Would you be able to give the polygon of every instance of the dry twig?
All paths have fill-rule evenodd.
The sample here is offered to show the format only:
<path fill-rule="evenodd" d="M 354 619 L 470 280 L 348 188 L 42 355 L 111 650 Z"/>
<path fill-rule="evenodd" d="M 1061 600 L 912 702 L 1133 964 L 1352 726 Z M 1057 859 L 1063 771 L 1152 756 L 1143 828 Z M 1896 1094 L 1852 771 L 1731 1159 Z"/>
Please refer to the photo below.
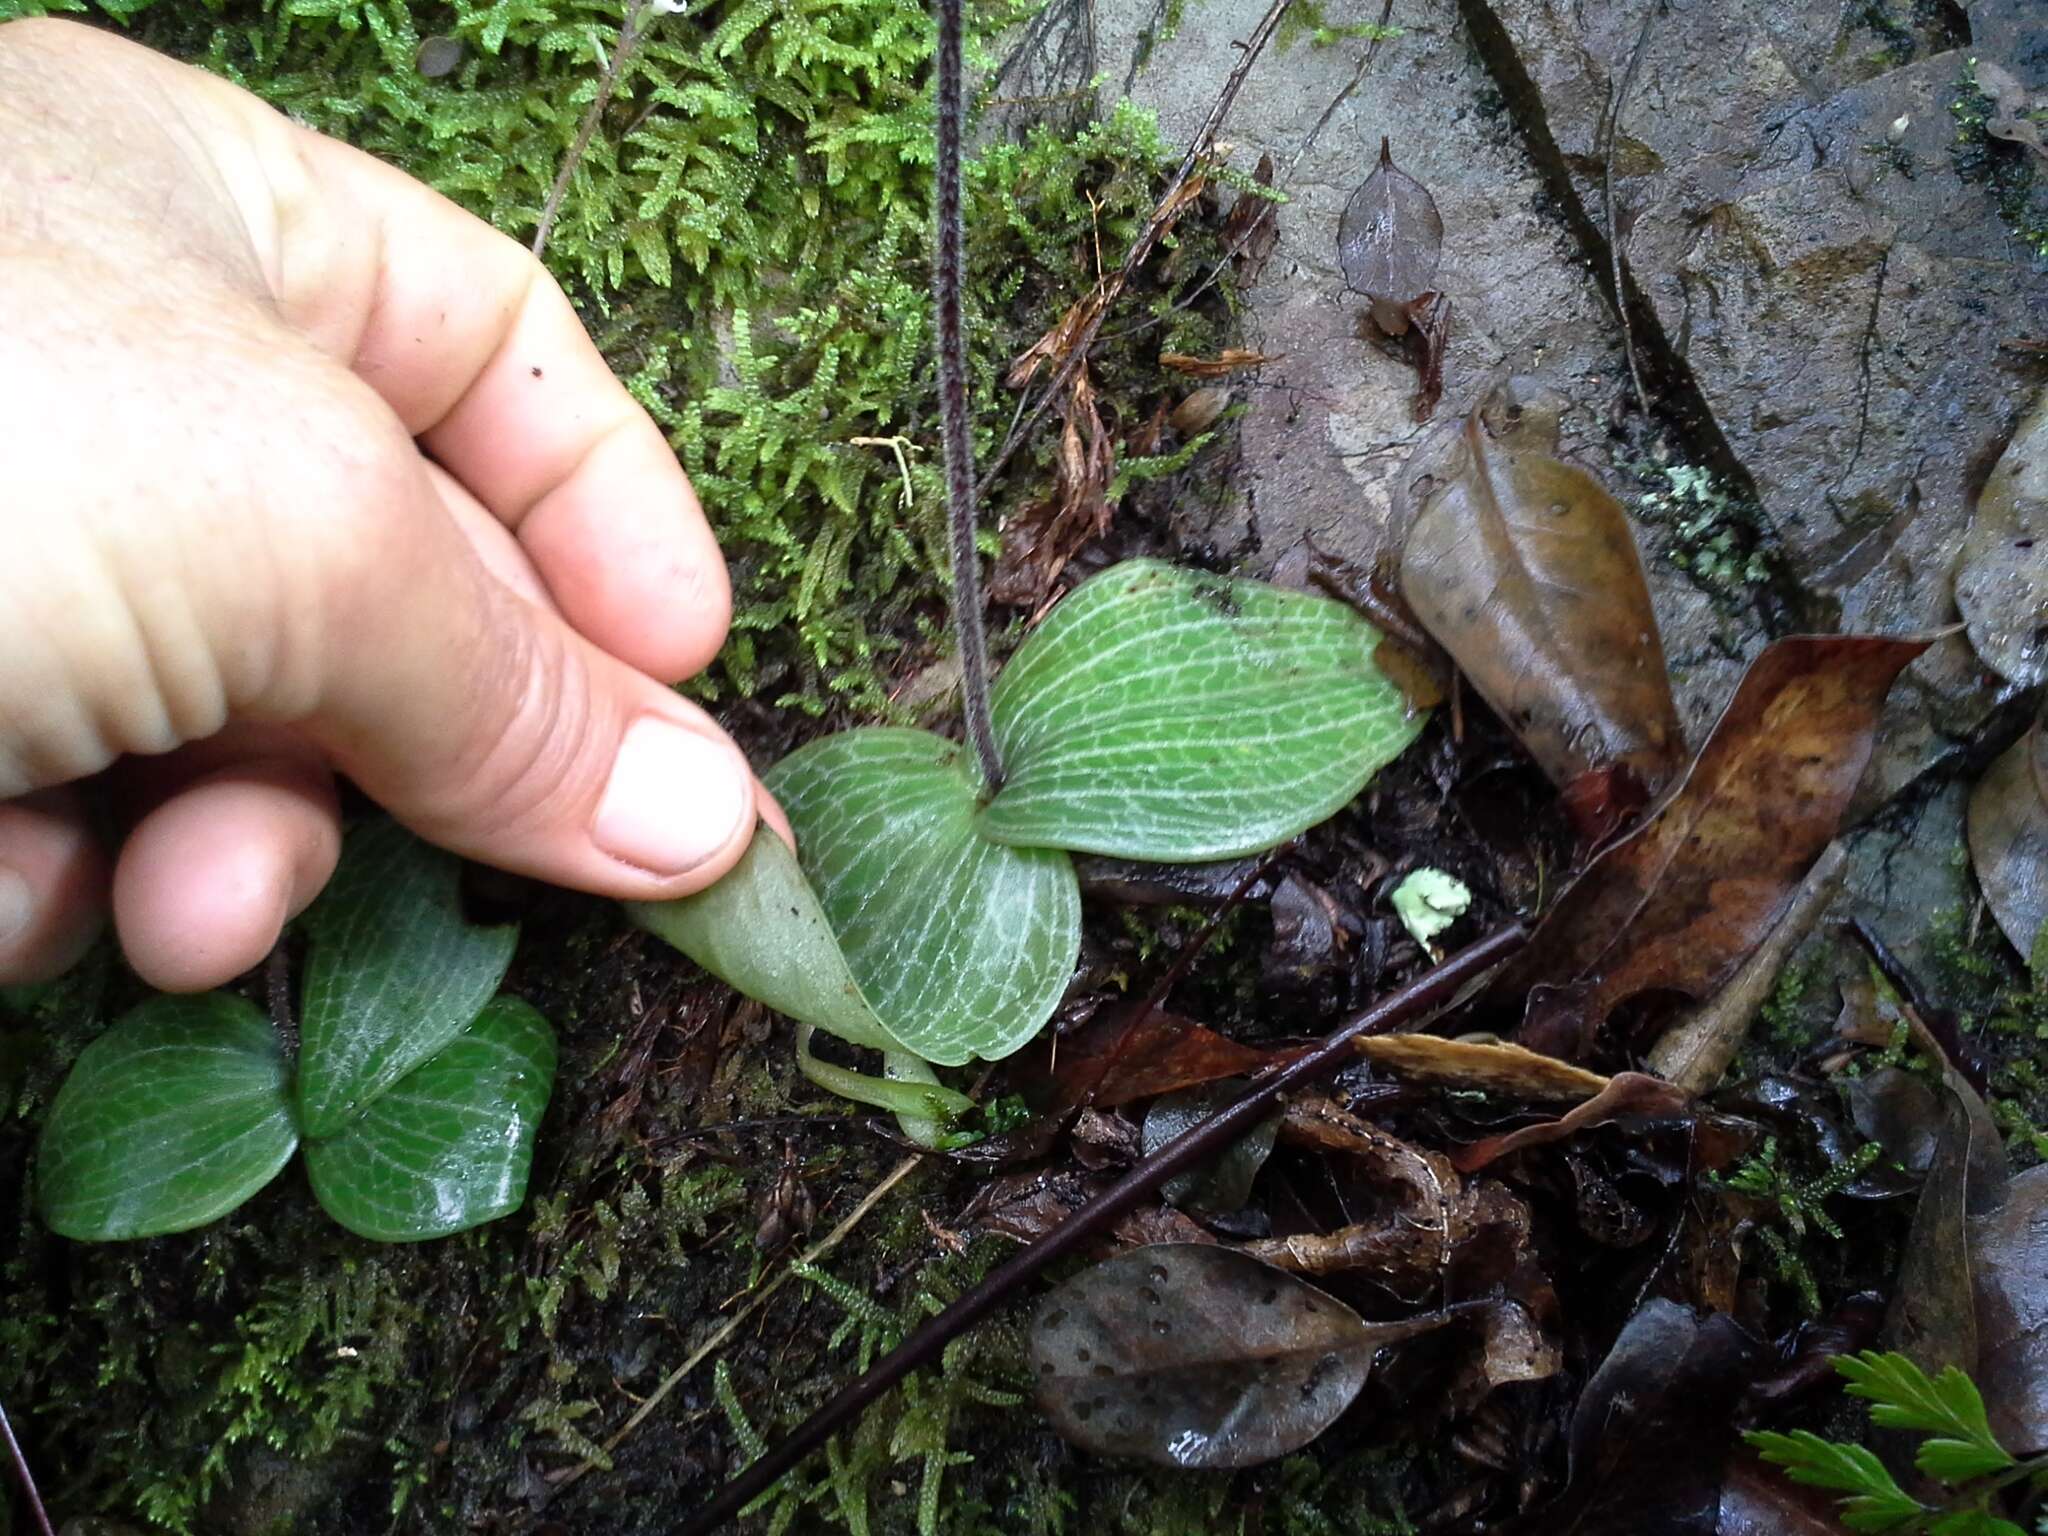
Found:
<path fill-rule="evenodd" d="M 600 79 L 597 91 L 562 162 L 542 208 L 530 250 L 536 259 L 541 258 L 575 171 L 588 148 L 629 59 L 644 37 L 639 25 L 650 0 L 629 0 L 616 43 Z"/>

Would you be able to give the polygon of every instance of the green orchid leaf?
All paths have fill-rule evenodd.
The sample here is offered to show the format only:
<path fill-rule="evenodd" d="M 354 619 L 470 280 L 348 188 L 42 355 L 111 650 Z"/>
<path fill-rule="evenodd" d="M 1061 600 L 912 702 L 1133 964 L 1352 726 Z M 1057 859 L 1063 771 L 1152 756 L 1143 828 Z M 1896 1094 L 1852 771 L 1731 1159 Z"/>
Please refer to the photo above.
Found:
<path fill-rule="evenodd" d="M 380 1095 L 338 1136 L 305 1144 L 306 1166 L 316 1198 L 335 1220 L 356 1234 L 378 1241 L 413 1241 L 443 1236 L 482 1224 L 517 1209 L 525 1195 L 537 1126 L 552 1092 L 557 1050 L 550 1026 L 531 1006 L 513 997 L 500 997 L 488 1004 L 468 1028 Z"/>
<path fill-rule="evenodd" d="M 788 1017 L 819 1027 L 853 1044 L 879 1050 L 904 1049 L 869 1006 L 842 953 L 818 899 L 788 847 L 772 831 L 760 826 L 739 865 L 706 891 L 665 903 L 627 903 L 629 917 L 747 996 Z"/>
<path fill-rule="evenodd" d="M 311 935 L 301 1009 L 302 1047 L 298 1091 L 302 1125 L 308 1138 L 332 1137 L 401 1078 L 434 1055 L 470 1025 L 501 982 L 516 944 L 517 927 L 470 925 L 460 912 L 460 860 L 420 841 L 393 822 L 382 820 L 354 828 L 347 840 L 337 873 L 305 918 Z"/>
<path fill-rule="evenodd" d="M 808 879 L 860 991 L 899 1045 L 926 1061 L 949 1066 L 1006 1056 L 1036 1036 L 1065 989 L 1080 947 L 1079 886 L 1069 858 L 1054 849 L 1003 846 L 980 830 L 975 781 L 964 748 L 924 731 L 865 727 L 815 740 L 777 764 L 763 779 L 789 814 Z"/>
<path fill-rule="evenodd" d="M 52 1228 L 66 1237 L 98 1241 L 139 1238 L 189 1230 L 225 1215 L 266 1185 L 287 1162 L 299 1142 L 289 1091 L 291 1074 L 271 1024 L 247 1001 L 221 992 L 194 997 L 160 996 L 139 1005 L 83 1051 L 51 1107 L 40 1141 L 36 1183 L 41 1210 Z"/>
<path fill-rule="evenodd" d="M 1424 721 L 1372 659 L 1379 633 L 1339 602 L 1255 582 L 1232 580 L 1147 559 L 1114 566 L 1075 589 L 1009 661 L 993 689 L 994 723 L 1008 778 L 978 819 L 985 834 L 1006 844 L 1160 861 L 1214 860 L 1267 849 L 1332 815 L 1416 737 Z"/>

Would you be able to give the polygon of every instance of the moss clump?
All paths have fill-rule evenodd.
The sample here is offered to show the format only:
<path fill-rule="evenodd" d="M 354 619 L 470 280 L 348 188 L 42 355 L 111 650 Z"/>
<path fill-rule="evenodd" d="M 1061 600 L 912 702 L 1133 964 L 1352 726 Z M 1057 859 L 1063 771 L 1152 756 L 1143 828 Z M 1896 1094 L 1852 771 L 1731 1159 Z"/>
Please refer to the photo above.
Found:
<path fill-rule="evenodd" d="M 1636 467 L 1645 487 L 1636 500 L 1636 513 L 1644 522 L 1664 528 L 1668 539 L 1664 557 L 1729 614 L 1750 604 L 1759 589 L 1768 588 L 1777 580 L 1781 562 L 1774 554 L 1759 507 L 1727 487 L 1710 470 L 1685 463 L 1651 463 Z"/>

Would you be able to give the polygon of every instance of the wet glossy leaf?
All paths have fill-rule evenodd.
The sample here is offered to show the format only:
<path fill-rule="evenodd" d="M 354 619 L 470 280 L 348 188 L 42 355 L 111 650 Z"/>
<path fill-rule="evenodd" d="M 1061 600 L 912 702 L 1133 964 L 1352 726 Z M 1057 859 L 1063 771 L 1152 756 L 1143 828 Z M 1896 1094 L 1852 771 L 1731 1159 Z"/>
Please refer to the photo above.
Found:
<path fill-rule="evenodd" d="M 1232 1468 L 1254 1465 L 1297 1449 L 1319 1435 L 1356 1398 L 1380 1346 L 1441 1324 L 1441 1318 L 1371 1326 L 1329 1295 L 1239 1252 L 1201 1244 L 1164 1244 L 1135 1249 L 1075 1275 L 1045 1298 L 1031 1326 L 1030 1347 L 1040 1405 L 1065 1439 L 1097 1454 L 1138 1457 L 1179 1468 Z"/>
<path fill-rule="evenodd" d="M 2030 687 L 2048 679 L 2048 392 L 2044 394 L 2022 422 L 1985 483 L 1955 571 L 1955 592 L 1973 646 L 1987 665 L 2011 682 Z"/>
<path fill-rule="evenodd" d="M 377 1241 L 409 1241 L 439 1237 L 476 1226 L 517 1209 L 525 1195 L 536 1130 L 552 1090 L 557 1051 L 552 1029 L 531 1006 L 513 997 L 493 1000 L 465 1031 L 387 1090 L 339 1135 L 305 1145 L 306 1166 L 315 1195 L 337 1222 L 360 1235 Z"/>
<path fill-rule="evenodd" d="M 1968 1238 L 1972 1254 L 1979 1346 L 1977 1373 L 1993 1434 L 2007 1448 L 2023 1456 L 2048 1451 L 2048 1165 L 2039 1165 L 2012 1178 L 1997 1209 L 1968 1221 Z"/>
<path fill-rule="evenodd" d="M 1274 1147 L 1281 1119 L 1278 1111 L 1231 1144 L 1206 1165 L 1193 1168 L 1164 1183 L 1160 1193 L 1169 1203 L 1200 1215 L 1226 1216 L 1246 1206 L 1257 1174 Z M 1244 1079 L 1228 1079 L 1161 1097 L 1149 1107 L 1142 1126 L 1141 1152 L 1148 1156 L 1240 1098 L 1247 1085 Z"/>
<path fill-rule="evenodd" d="M 1393 163 L 1388 140 L 1383 137 L 1378 163 L 1347 203 L 1340 220 L 1338 236 L 1339 261 L 1348 285 L 1354 290 L 1401 307 L 1429 289 L 1441 256 L 1443 224 L 1429 190 Z"/>
<path fill-rule="evenodd" d="M 870 727 L 824 737 L 790 754 L 763 777 L 793 823 L 805 873 L 861 991 L 889 1033 L 911 1053 L 942 1066 L 1005 1057 L 1034 1036 L 1050 1016 L 1070 977 L 1080 942 L 1078 886 L 1070 858 L 1050 848 L 1007 846 L 982 834 L 970 757 L 962 747 L 922 731 Z"/>
<path fill-rule="evenodd" d="M 979 818 L 985 833 L 1007 844 L 1169 861 L 1223 858 L 1268 848 L 1329 817 L 1414 738 L 1423 722 L 1372 660 L 1379 633 L 1339 603 L 1257 582 L 1235 581 L 1147 559 L 1115 566 L 1074 590 L 1018 651 L 997 680 L 992 710 L 1009 780 Z"/>
<path fill-rule="evenodd" d="M 1615 1075 L 1600 1092 L 1560 1118 L 1484 1139 L 1454 1153 L 1452 1163 L 1461 1172 L 1473 1172 L 1517 1151 L 1559 1141 L 1580 1131 L 1625 1117 L 1671 1117 L 1686 1113 L 1689 1096 L 1672 1084 L 1644 1073 L 1625 1072 Z"/>
<path fill-rule="evenodd" d="M 1057 1110 L 1085 1103 L 1105 1109 L 1251 1072 L 1294 1059 L 1298 1051 L 1248 1046 L 1232 1040 L 1191 1019 L 1158 1009 L 1149 1009 L 1133 1023 L 1131 1010 L 1106 1011 L 1075 1034 L 1059 1038 L 1053 1106 Z"/>
<path fill-rule="evenodd" d="M 460 904 L 460 861 L 386 819 L 350 831 L 336 875 L 305 917 L 310 939 L 302 996 L 298 1104 L 308 1137 L 332 1136 L 388 1088 L 468 1027 L 497 989 L 516 946 L 516 926 L 478 926 L 465 921 Z"/>
<path fill-rule="evenodd" d="M 84 1050 L 54 1100 L 41 1137 L 37 1167 L 38 1201 L 51 1228 L 68 1237 L 102 1242 L 189 1230 L 231 1211 L 267 1184 L 287 1162 L 298 1143 L 289 1091 L 290 1072 L 270 1023 L 250 1003 L 226 993 L 190 997 L 158 996 L 135 1008 Z"/>
<path fill-rule="evenodd" d="M 1928 643 L 1867 636 L 1806 636 L 1777 641 L 1756 658 L 1688 773 L 1639 828 L 1604 851 L 1546 915 L 1525 954 L 1504 973 L 1495 995 L 1519 999 L 1538 983 L 1561 984 L 1552 1017 L 1533 1010 L 1523 1034 L 1545 1048 L 1573 1054 L 1617 1005 L 1651 988 L 1702 998 L 1718 988 L 1771 929 L 1813 862 L 1831 840 L 1869 756 L 1882 702 L 1895 677 Z"/>
<path fill-rule="evenodd" d="M 1466 419 L 1417 511 L 1401 555 L 1401 592 L 1417 616 L 1557 786 L 1568 786 L 1590 774 L 1624 767 L 1651 793 L 1670 781 L 1683 761 L 1684 742 L 1665 666 L 1659 633 L 1628 515 L 1589 473 L 1553 457 L 1555 416 L 1496 398 Z"/>
<path fill-rule="evenodd" d="M 1966 818 L 1971 859 L 1986 900 L 2002 931 L 2022 956 L 2030 960 L 2048 927 L 2048 736 L 2038 724 L 1996 760 L 1972 793 Z"/>

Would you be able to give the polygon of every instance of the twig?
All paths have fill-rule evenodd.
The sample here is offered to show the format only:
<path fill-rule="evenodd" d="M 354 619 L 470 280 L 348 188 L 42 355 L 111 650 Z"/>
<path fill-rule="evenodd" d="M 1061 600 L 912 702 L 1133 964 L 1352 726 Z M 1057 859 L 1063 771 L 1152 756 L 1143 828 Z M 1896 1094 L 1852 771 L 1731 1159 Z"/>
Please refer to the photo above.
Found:
<path fill-rule="evenodd" d="M 1268 190 L 1277 198 L 1290 186 L 1300 165 L 1337 112 L 1362 83 L 1374 62 L 1388 31 L 1394 0 L 1384 0 L 1382 11 L 1358 65 L 1350 79 L 1331 100 Z M 1257 236 L 1260 226 L 1253 222 L 1243 229 L 1195 287 L 1171 304 L 1164 315 L 1153 315 L 1111 334 L 1113 339 L 1122 339 L 1157 326 L 1169 315 L 1188 309 L 1217 283 L 1225 271 Z"/>
<path fill-rule="evenodd" d="M 1603 158 L 1603 200 L 1615 305 L 1623 335 L 1625 355 L 1638 401 L 1638 408 L 1647 413 L 1649 406 L 1635 347 L 1628 300 L 1624 282 L 1624 264 L 1618 235 L 1613 192 L 1614 151 L 1620 117 L 1646 50 L 1651 25 L 1664 0 L 1648 0 L 1639 32 L 1618 89 L 1611 88 L 1605 126 Z"/>
<path fill-rule="evenodd" d="M 1908 1023 L 1918 1023 L 1927 1036 L 1980 1096 L 1988 1096 L 1988 1071 L 1982 1058 L 1964 1042 L 1952 1016 L 1945 1010 L 1935 1007 L 1915 977 L 1861 917 L 1852 917 L 1847 927 L 1868 954 L 1876 967 L 1897 994 Z"/>
<path fill-rule="evenodd" d="M 1003 787 L 1004 772 L 992 725 L 987 645 L 976 535 L 978 507 L 973 457 L 963 315 L 964 251 L 961 166 L 964 134 L 963 0 L 939 0 L 936 139 L 936 255 L 933 279 L 942 444 L 951 537 L 954 622 L 961 664 L 965 726 L 980 765 L 983 797 L 991 797 Z"/>
<path fill-rule="evenodd" d="M 602 1443 L 602 1452 L 607 1455 L 645 1421 L 678 1384 L 720 1347 L 775 1293 L 794 1271 L 786 1266 L 662 1381 L 625 1422 Z M 811 1267 L 836 1247 L 895 1186 L 923 1163 L 921 1155 L 905 1158 L 863 1198 L 848 1216 L 803 1254 L 798 1264 Z M 547 1480 L 557 1488 L 566 1488 L 599 1465 L 599 1457 L 591 1456 L 574 1467 L 550 1474 Z"/>
<path fill-rule="evenodd" d="M 530 250 L 537 260 L 541 257 L 575 171 L 592 140 L 629 59 L 642 40 L 639 22 L 650 0 L 629 0 L 615 48 L 606 64 L 595 95 L 562 162 L 541 211 Z"/>
<path fill-rule="evenodd" d="M 1846 872 L 1846 846 L 1838 838 L 1825 848 L 1791 898 L 1769 934 L 1715 996 L 1685 1014 L 1660 1037 L 1647 1055 L 1648 1068 L 1690 1094 L 1703 1094 L 1715 1086 L 1725 1073 L 1794 950 L 1805 940 L 1842 887 Z"/>
<path fill-rule="evenodd" d="M 1475 980 L 1526 943 L 1527 931 L 1519 922 L 1488 936 L 1343 1024 L 1310 1053 L 1256 1081 L 1238 1100 L 1147 1156 L 1118 1181 L 996 1270 L 842 1389 L 800 1427 L 752 1463 L 705 1507 L 681 1523 L 681 1536 L 706 1536 L 732 1519 L 822 1445 L 849 1420 L 915 1370 L 937 1358 L 950 1341 L 994 1311 L 1020 1286 L 1094 1238 L 1174 1175 L 1209 1158 L 1271 1112 L 1280 1095 L 1352 1061 L 1358 1037 L 1390 1031 L 1456 998 L 1467 983 Z"/>
<path fill-rule="evenodd" d="M 40 1536 L 54 1536 L 54 1531 L 39 1494 L 34 1478 L 4 1410 L 4 1406 L 0 1406 L 0 1440 L 3 1440 L 16 1477 L 21 1485 L 28 1508 L 35 1521 Z"/>
<path fill-rule="evenodd" d="M 1084 366 L 1111 305 L 1150 253 L 1164 229 L 1156 212 L 1132 243 L 1119 270 L 1103 284 L 1101 297 L 1031 409 L 1015 422 L 982 479 L 984 484 L 994 481 L 1024 439 L 1058 399 L 1062 398 L 1076 373 Z M 1156 206 L 1160 209 L 1172 209 L 1191 176 L 1213 146 L 1213 141 L 1252 68 L 1293 0 L 1274 0 L 1251 36 L 1242 46 L 1242 53 Z"/>

